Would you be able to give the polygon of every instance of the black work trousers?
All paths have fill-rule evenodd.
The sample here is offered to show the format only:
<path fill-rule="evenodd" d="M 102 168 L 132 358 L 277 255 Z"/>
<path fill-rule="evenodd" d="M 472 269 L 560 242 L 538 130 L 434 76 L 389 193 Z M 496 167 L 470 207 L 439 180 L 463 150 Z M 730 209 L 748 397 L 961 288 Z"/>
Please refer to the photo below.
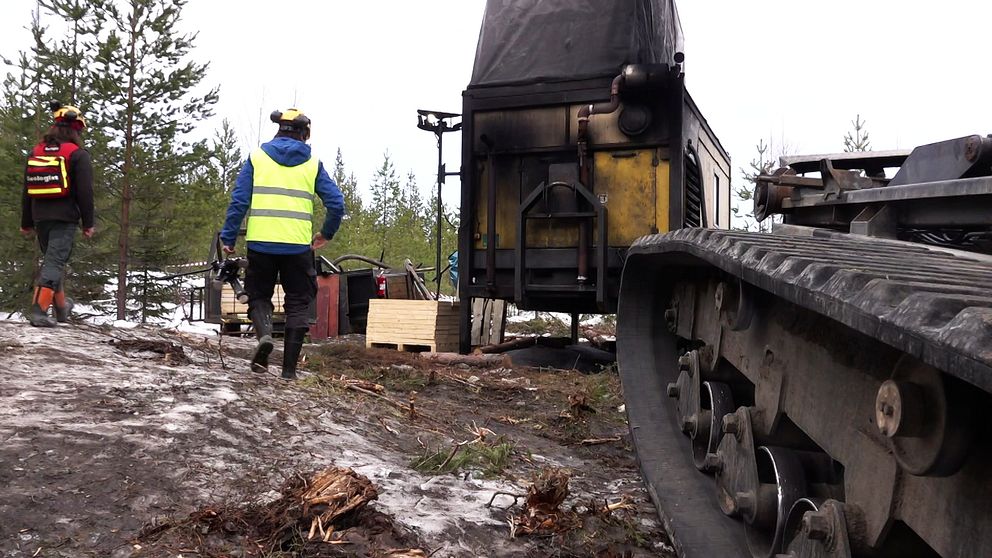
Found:
<path fill-rule="evenodd" d="M 77 223 L 54 221 L 40 221 L 35 224 L 35 229 L 41 251 L 43 255 L 43 261 L 37 286 L 50 288 L 55 291 L 61 291 L 67 265 L 73 250 L 74 240 L 77 228 Z"/>
<path fill-rule="evenodd" d="M 294 255 L 283 255 L 269 254 L 248 250 L 248 267 L 246 271 L 245 289 L 249 297 L 249 312 L 262 311 L 271 315 L 273 309 L 272 298 L 277 280 L 284 290 L 284 308 L 286 315 L 286 328 L 308 328 L 310 320 L 310 309 L 317 291 L 316 273 L 312 251 Z"/>

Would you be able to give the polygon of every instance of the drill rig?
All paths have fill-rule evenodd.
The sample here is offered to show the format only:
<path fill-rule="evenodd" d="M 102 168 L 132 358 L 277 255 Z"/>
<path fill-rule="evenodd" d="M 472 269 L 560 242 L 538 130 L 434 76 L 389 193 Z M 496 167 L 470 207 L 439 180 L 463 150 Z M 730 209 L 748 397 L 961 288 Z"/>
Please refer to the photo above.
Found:
<path fill-rule="evenodd" d="M 685 88 L 679 18 L 672 0 L 489 0 L 471 83 L 463 95 L 462 207 L 459 236 L 460 296 L 509 299 L 522 309 L 618 313 L 617 350 L 629 425 L 644 481 L 681 557 L 696 558 L 992 557 L 992 433 L 981 413 L 992 400 L 992 139 L 973 136 L 921 146 L 912 151 L 797 157 L 782 161 L 780 169 L 757 180 L 755 216 L 777 220 L 773 234 L 730 231 L 730 159 Z M 469 351 L 470 304 L 462 304 L 461 351 Z"/>
<path fill-rule="evenodd" d="M 686 89 L 682 70 L 681 29 L 673 0 L 612 0 L 600 2 L 573 0 L 492 0 L 487 4 L 471 83 L 463 93 L 461 218 L 459 236 L 459 291 L 461 298 L 496 298 L 514 302 L 519 309 L 579 313 L 615 313 L 624 258 L 630 244 L 643 235 L 690 226 L 728 226 L 730 159 Z M 461 352 L 470 351 L 471 304 L 461 305 Z"/>
<path fill-rule="evenodd" d="M 992 139 L 976 135 L 919 147 L 910 152 L 863 153 L 784 158 L 777 172 L 757 178 L 755 201 L 756 218 L 778 217 L 772 234 L 691 228 L 639 239 L 628 253 L 621 289 L 618 322 L 618 358 L 631 432 L 645 480 L 682 556 L 826 557 L 891 556 L 979 557 L 992 555 L 992 449 L 988 420 L 980 414 L 992 404 L 992 236 Z"/>

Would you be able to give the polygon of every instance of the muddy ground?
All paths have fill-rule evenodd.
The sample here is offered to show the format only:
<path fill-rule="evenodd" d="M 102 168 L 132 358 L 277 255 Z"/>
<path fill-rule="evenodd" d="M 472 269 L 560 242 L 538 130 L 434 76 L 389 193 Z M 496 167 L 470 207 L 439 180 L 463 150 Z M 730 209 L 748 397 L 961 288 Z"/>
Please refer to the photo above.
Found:
<path fill-rule="evenodd" d="M 22 323 L 0 321 L 0 353 L 3 359 L 0 398 L 0 557 L 114 557 L 241 556 L 626 557 L 670 555 L 670 548 L 640 482 L 629 443 L 615 370 L 594 374 L 514 367 L 506 361 L 479 367 L 435 364 L 411 354 L 364 349 L 359 338 L 306 347 L 302 379 L 288 384 L 272 374 L 246 373 L 251 341 L 196 336 L 147 328 L 118 329 L 80 324 L 39 331 Z M 313 471 L 346 466 L 371 480 L 379 496 L 369 506 L 337 523 L 327 542 L 308 540 L 308 532 L 273 512 Z M 559 512 L 529 533 L 535 523 L 520 520 L 522 499 L 536 474 L 558 468 L 569 474 L 568 495 Z M 278 545 L 266 533 L 282 528 Z"/>

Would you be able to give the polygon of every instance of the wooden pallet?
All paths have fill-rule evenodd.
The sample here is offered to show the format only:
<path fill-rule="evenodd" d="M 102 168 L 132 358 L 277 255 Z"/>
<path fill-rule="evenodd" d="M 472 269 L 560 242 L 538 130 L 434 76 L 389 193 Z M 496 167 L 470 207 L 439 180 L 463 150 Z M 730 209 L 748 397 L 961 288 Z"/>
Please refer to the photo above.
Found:
<path fill-rule="evenodd" d="M 453 352 L 458 350 L 459 330 L 458 303 L 416 300 L 378 299 L 370 301 L 366 334 L 366 347 L 390 348 L 401 351 Z"/>
<path fill-rule="evenodd" d="M 238 302 L 234 294 L 233 288 L 229 284 L 223 283 L 220 302 L 220 313 L 225 316 L 230 315 L 244 315 L 246 318 L 248 314 L 248 305 Z M 276 285 L 274 291 L 272 299 L 272 303 L 276 313 L 282 312 L 284 300 L 284 292 L 281 285 Z"/>
<path fill-rule="evenodd" d="M 378 342 L 373 342 L 366 345 L 372 348 L 377 348 L 395 350 L 401 352 L 411 352 L 415 353 L 424 352 L 453 352 L 451 351 L 438 351 L 436 343 L 414 344 L 384 343 Z"/>

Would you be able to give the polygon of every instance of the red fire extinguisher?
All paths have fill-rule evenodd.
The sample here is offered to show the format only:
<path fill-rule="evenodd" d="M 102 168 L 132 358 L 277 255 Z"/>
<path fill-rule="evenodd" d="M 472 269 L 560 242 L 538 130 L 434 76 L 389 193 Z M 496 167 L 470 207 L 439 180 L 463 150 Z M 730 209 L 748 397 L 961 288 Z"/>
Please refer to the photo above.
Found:
<path fill-rule="evenodd" d="M 380 273 L 376 278 L 377 292 L 377 298 L 387 298 L 386 279 L 384 274 Z"/>

